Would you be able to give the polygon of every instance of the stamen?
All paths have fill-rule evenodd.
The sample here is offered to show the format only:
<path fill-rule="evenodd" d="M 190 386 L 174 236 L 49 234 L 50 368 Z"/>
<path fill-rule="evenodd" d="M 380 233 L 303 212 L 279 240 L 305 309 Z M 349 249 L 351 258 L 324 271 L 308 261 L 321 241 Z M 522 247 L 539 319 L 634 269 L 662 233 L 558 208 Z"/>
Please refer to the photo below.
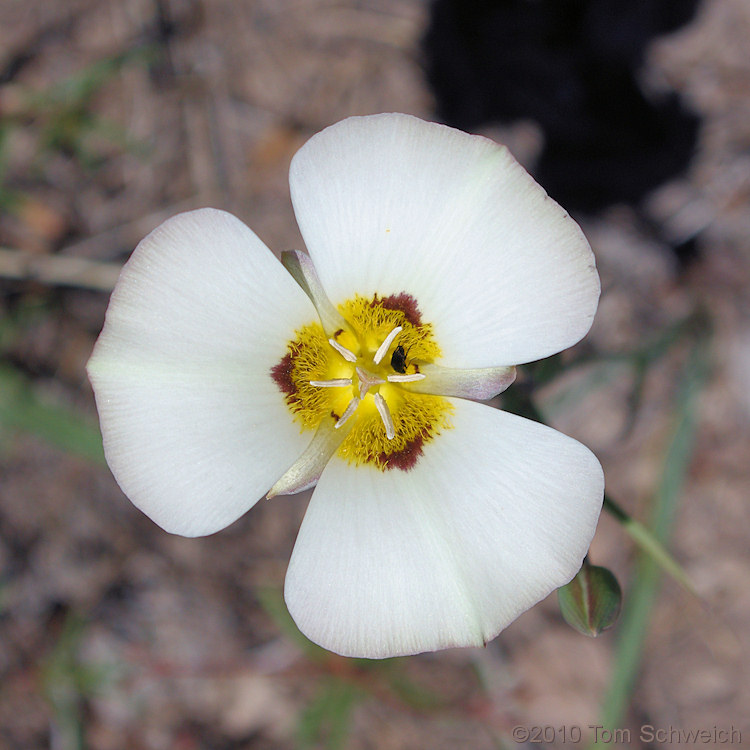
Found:
<path fill-rule="evenodd" d="M 340 379 L 335 379 L 319 381 L 309 381 L 310 385 L 317 387 L 343 387 L 352 385 L 352 379 L 342 378 L 338 378 Z"/>
<path fill-rule="evenodd" d="M 359 378 L 360 384 L 360 391 L 359 395 L 360 399 L 365 396 L 370 387 L 378 385 L 384 384 L 385 380 L 368 372 L 361 367 L 356 367 L 356 372 Z"/>
<path fill-rule="evenodd" d="M 390 382 L 399 383 L 404 383 L 415 382 L 423 379 L 427 376 L 421 373 L 415 373 L 411 374 L 389 374 L 386 379 Z"/>
<path fill-rule="evenodd" d="M 388 335 L 375 353 L 373 360 L 376 365 L 380 363 L 397 335 L 401 332 L 403 326 L 396 326 Z"/>
<path fill-rule="evenodd" d="M 354 397 L 349 403 L 342 415 L 334 425 L 335 429 L 339 429 L 355 412 L 361 400 L 357 397 Z"/>
<path fill-rule="evenodd" d="M 328 341 L 331 346 L 344 357 L 344 359 L 350 362 L 356 362 L 357 358 L 355 354 L 332 338 L 328 339 Z"/>
<path fill-rule="evenodd" d="M 380 393 L 375 393 L 374 398 L 375 404 L 383 422 L 385 427 L 387 440 L 392 440 L 395 436 L 395 430 L 391 414 L 385 399 Z"/>

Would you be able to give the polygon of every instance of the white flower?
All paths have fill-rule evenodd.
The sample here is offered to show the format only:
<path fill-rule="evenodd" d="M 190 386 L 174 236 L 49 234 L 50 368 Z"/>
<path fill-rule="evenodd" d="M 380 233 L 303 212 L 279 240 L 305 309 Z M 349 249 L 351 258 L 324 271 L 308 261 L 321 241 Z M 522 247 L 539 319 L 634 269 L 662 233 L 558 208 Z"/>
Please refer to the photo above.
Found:
<path fill-rule="evenodd" d="M 598 302 L 599 281 L 591 251 L 578 226 L 501 147 L 488 140 L 401 114 L 346 119 L 315 136 L 294 156 L 290 176 L 292 202 L 309 254 L 290 253 L 285 261 L 299 285 L 248 227 L 227 213 L 208 208 L 179 215 L 162 224 L 141 242 L 121 274 L 88 370 L 96 393 L 107 459 L 120 486 L 133 503 L 167 531 L 188 536 L 208 535 L 232 523 L 262 496 L 293 492 L 317 483 L 292 555 L 285 584 L 285 600 L 302 633 L 330 650 L 350 656 L 385 657 L 455 646 L 483 645 L 522 612 L 576 575 L 593 535 L 604 495 L 601 466 L 586 447 L 550 428 L 472 401 L 491 397 L 512 383 L 515 365 L 543 358 L 574 344 L 589 330 Z"/>

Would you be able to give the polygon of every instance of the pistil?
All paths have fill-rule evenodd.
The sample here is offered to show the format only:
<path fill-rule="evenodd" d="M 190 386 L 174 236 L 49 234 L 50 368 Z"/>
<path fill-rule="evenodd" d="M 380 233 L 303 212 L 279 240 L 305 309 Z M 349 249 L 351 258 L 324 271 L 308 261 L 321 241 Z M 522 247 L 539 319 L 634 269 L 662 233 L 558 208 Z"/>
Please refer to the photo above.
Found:
<path fill-rule="evenodd" d="M 356 373 L 359 379 L 359 395 L 360 399 L 363 398 L 371 387 L 377 386 L 385 383 L 387 381 L 377 376 L 372 374 L 360 366 L 356 366 Z"/>

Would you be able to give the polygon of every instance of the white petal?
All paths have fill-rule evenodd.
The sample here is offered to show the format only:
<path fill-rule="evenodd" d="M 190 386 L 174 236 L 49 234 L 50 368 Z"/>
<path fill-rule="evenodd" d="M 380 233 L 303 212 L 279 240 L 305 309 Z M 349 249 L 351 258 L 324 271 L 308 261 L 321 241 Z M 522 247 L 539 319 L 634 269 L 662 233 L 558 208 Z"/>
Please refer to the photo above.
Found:
<path fill-rule="evenodd" d="M 576 575 L 593 536 L 603 497 L 603 475 L 598 461 L 584 445 L 545 426 L 473 402 L 454 400 L 454 427 L 427 444 L 416 466 L 408 472 L 357 467 L 333 458 L 321 476 L 301 527 L 286 577 L 285 596 L 290 613 L 303 633 L 322 646 L 343 655 L 378 658 L 455 646 L 483 645 L 524 611 Z"/>
<path fill-rule="evenodd" d="M 208 534 L 227 526 L 252 506 L 304 449 L 312 436 L 295 425 L 270 371 L 285 355 L 286 347 L 296 328 L 317 319 L 314 308 L 300 288 L 252 231 L 232 215 L 210 208 L 174 216 L 143 239 L 126 265 L 111 298 L 104 327 L 87 368 L 96 394 L 107 460 L 119 484 L 134 504 L 166 530 L 188 536 Z"/>
<path fill-rule="evenodd" d="M 423 379 L 411 385 L 410 390 L 414 392 L 458 397 L 479 400 L 487 400 L 506 390 L 515 381 L 517 368 L 505 366 L 492 368 L 474 369 L 459 369 L 447 368 L 433 364 L 422 365 Z M 393 377 L 389 376 L 390 382 L 396 382 Z"/>
<path fill-rule="evenodd" d="M 519 364 L 547 356 L 577 342 L 590 328 L 599 298 L 599 283 L 592 252 L 577 224 L 544 192 L 504 148 L 487 139 L 405 115 L 391 114 L 349 118 L 317 134 L 293 157 L 290 173 L 291 194 L 300 228 L 323 285 L 334 305 L 356 294 L 385 296 L 406 292 L 415 298 L 425 321 L 433 323 L 444 366 L 474 368 Z"/>

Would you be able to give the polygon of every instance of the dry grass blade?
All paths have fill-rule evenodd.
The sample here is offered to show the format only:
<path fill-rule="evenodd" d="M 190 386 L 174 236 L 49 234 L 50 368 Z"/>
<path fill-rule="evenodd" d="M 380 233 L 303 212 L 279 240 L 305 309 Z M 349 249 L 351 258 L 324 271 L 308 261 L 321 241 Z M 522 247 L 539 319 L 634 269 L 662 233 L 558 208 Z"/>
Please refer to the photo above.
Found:
<path fill-rule="evenodd" d="M 27 281 L 35 281 L 50 285 L 73 287 L 109 292 L 113 289 L 121 269 L 121 264 L 94 261 L 82 258 L 57 255 L 39 255 L 25 251 L 0 248 L 0 278 Z"/>

